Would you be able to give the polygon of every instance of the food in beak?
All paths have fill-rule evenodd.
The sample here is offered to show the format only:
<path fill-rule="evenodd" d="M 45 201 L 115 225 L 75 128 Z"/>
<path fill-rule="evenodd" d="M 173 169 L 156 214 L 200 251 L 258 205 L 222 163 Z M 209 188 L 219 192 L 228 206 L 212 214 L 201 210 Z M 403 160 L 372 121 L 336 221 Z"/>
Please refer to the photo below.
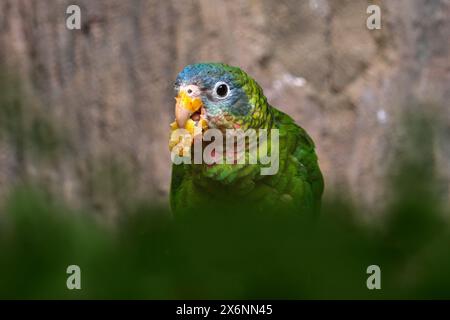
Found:
<path fill-rule="evenodd" d="M 197 112 L 201 109 L 203 105 L 201 99 L 198 97 L 190 97 L 184 90 L 179 93 L 178 97 L 174 98 L 176 99 L 175 115 L 177 124 L 180 128 L 184 128 L 188 120 L 193 114 Z"/>
<path fill-rule="evenodd" d="M 206 119 L 205 118 L 205 111 L 201 99 L 197 97 L 193 98 L 188 95 L 182 90 L 176 98 L 175 115 L 175 122 L 171 123 L 171 129 L 172 131 L 169 143 L 169 149 L 172 150 L 177 145 L 181 143 L 183 146 L 183 153 L 186 152 L 187 147 L 190 147 L 196 137 L 201 136 L 202 132 L 208 128 Z M 180 135 L 174 133 L 175 129 L 183 128 L 187 130 L 189 134 L 189 137 L 180 137 Z M 185 155 L 184 153 L 179 155 Z"/>

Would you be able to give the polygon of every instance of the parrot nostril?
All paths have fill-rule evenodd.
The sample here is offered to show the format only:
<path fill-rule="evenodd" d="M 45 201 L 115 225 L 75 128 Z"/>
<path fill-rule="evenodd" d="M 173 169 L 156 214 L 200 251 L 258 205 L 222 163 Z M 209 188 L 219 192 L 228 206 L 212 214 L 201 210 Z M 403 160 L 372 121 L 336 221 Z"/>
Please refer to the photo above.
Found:
<path fill-rule="evenodd" d="M 190 84 L 191 85 L 184 86 L 180 88 L 180 91 L 183 91 L 185 95 L 189 96 L 190 97 L 195 97 L 200 95 L 200 88 L 199 90 L 198 86 Z"/>

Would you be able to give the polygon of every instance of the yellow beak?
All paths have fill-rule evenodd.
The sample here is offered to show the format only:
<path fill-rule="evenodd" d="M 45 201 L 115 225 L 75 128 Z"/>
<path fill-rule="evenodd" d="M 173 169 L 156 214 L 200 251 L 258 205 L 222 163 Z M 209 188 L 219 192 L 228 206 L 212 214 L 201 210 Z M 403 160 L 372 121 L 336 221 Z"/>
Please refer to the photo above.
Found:
<path fill-rule="evenodd" d="M 192 98 L 183 90 L 181 90 L 176 98 L 176 102 L 175 113 L 176 122 L 179 128 L 185 128 L 186 123 L 189 119 L 192 114 L 199 110 L 202 106 L 202 102 L 200 98 L 196 97 L 197 98 Z"/>

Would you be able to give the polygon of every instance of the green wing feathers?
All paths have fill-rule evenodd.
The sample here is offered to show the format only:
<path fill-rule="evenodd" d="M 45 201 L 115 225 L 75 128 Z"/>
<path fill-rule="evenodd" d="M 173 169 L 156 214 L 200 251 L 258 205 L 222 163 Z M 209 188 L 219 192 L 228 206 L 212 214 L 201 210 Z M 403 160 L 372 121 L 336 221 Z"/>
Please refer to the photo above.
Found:
<path fill-rule="evenodd" d="M 280 135 L 280 170 L 278 184 L 273 185 L 280 191 L 285 192 L 291 196 L 296 205 L 303 209 L 309 209 L 318 210 L 320 207 L 320 201 L 324 187 L 323 177 L 318 164 L 318 160 L 315 151 L 315 146 L 313 141 L 304 129 L 297 125 L 291 117 L 284 113 L 272 107 L 272 111 L 274 116 L 274 127 L 279 129 Z"/>

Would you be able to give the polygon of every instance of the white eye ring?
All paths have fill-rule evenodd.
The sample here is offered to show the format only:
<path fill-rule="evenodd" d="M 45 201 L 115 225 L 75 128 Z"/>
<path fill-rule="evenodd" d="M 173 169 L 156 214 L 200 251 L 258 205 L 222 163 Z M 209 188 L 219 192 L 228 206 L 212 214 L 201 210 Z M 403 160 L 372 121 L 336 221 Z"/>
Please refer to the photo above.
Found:
<path fill-rule="evenodd" d="M 230 93 L 230 89 L 227 83 L 223 82 L 219 82 L 215 84 L 214 91 L 215 97 L 216 95 L 219 99 L 223 99 L 227 97 L 228 97 L 229 93 Z"/>

